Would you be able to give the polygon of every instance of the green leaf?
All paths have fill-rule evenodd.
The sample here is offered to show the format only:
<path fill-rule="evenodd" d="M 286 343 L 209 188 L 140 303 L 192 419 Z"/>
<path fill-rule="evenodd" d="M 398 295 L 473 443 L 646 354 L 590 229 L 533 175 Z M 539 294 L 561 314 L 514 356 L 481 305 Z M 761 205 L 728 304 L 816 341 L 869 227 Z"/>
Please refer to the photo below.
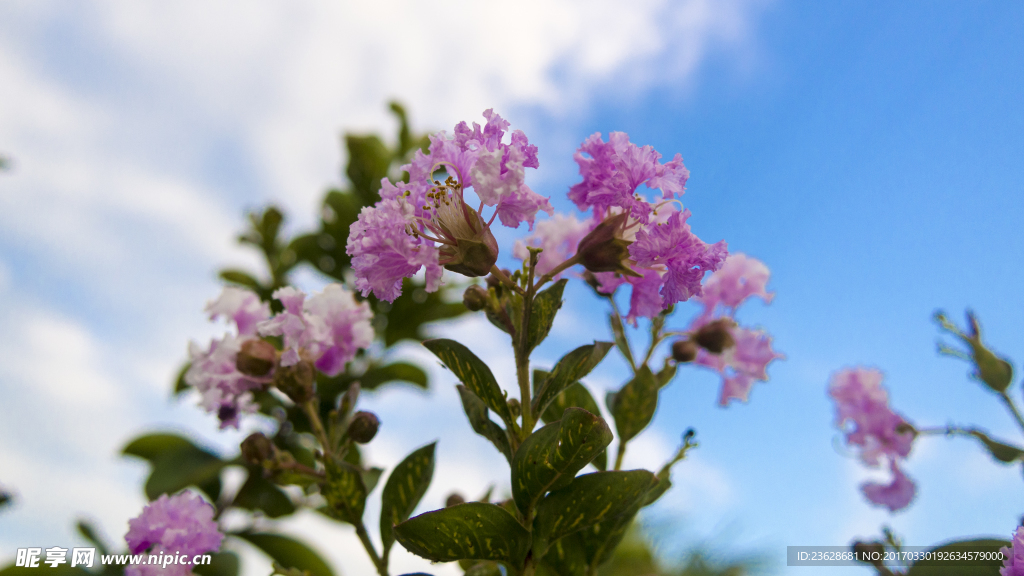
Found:
<path fill-rule="evenodd" d="M 456 386 L 461 398 L 464 410 L 475 432 L 491 441 L 498 450 L 511 462 L 512 456 L 508 436 L 503 428 L 489 418 L 487 407 L 481 399 L 461 384 Z"/>
<path fill-rule="evenodd" d="M 214 500 L 219 497 L 221 488 L 220 472 L 229 462 L 222 460 L 214 454 L 198 447 L 185 438 L 171 434 L 151 434 L 137 438 L 128 444 L 122 451 L 123 455 L 135 456 L 149 461 L 151 465 L 151 472 L 145 486 L 145 493 L 151 501 L 162 494 L 173 494 L 189 486 L 196 486 Z"/>
<path fill-rule="evenodd" d="M 997 560 L 988 562 L 976 561 L 969 566 L 947 561 L 935 560 L 915 562 L 905 576 L 998 576 L 1002 562 Z M 967 552 L 980 552 L 997 553 L 1001 547 L 1010 547 L 1011 543 L 1007 541 L 991 539 L 978 539 L 948 542 L 935 547 L 930 551 L 943 555 Z"/>
<path fill-rule="evenodd" d="M 235 269 L 224 269 L 219 273 L 219 277 L 225 281 L 251 290 L 259 294 L 265 291 L 261 283 L 255 278 L 246 272 Z"/>
<path fill-rule="evenodd" d="M 365 204 L 372 204 L 380 198 L 377 193 L 381 185 L 381 179 L 387 176 L 392 158 L 392 154 L 376 135 L 361 136 L 346 134 L 345 141 L 348 152 L 348 165 L 346 171 L 348 177 L 352 184 L 353 188 Z"/>
<path fill-rule="evenodd" d="M 543 564 L 558 576 L 587 576 L 589 563 L 585 555 L 579 534 L 571 534 L 551 544 L 543 558 Z"/>
<path fill-rule="evenodd" d="M 446 339 L 435 339 L 426 341 L 422 344 L 438 357 L 459 379 L 464 385 L 485 403 L 488 408 L 492 410 L 510 426 L 512 422 L 512 417 L 503 393 L 488 366 L 467 348 L 454 340 Z"/>
<path fill-rule="evenodd" d="M 363 480 L 366 491 L 369 495 L 373 490 L 379 482 L 384 470 L 378 467 L 373 467 L 361 471 L 361 475 Z"/>
<path fill-rule="evenodd" d="M 337 462 L 328 458 L 326 464 L 327 479 L 322 489 L 323 494 L 328 503 L 330 510 L 337 519 L 354 524 L 361 520 L 365 507 L 367 492 L 360 470 L 354 466 L 345 462 Z"/>
<path fill-rule="evenodd" d="M 270 518 L 277 518 L 291 514 L 295 512 L 295 507 L 290 498 L 276 485 L 263 478 L 261 468 L 251 467 L 246 481 L 239 490 L 232 504 L 237 507 L 253 510 L 261 510 Z"/>
<path fill-rule="evenodd" d="M 533 403 L 534 413 L 543 413 L 551 402 L 565 389 L 593 370 L 604 357 L 613 344 L 608 342 L 595 342 L 594 344 L 582 346 L 570 352 L 560 359 L 542 385 L 540 392 L 536 394 Z"/>
<path fill-rule="evenodd" d="M 103 555 L 109 554 L 107 546 L 98 536 L 95 530 L 91 524 L 84 520 L 79 520 L 76 524 L 76 529 L 83 538 L 95 546 L 98 554 Z"/>
<path fill-rule="evenodd" d="M 333 576 L 333 572 L 330 567 L 319 554 L 307 545 L 299 541 L 283 535 L 270 533 L 239 533 L 233 535 L 248 542 L 261 550 L 278 563 L 289 568 L 296 568 L 300 570 L 308 570 L 315 576 Z"/>
<path fill-rule="evenodd" d="M 1024 449 L 999 441 L 993 439 L 983 432 L 976 430 L 970 430 L 969 433 L 980 441 L 990 453 L 993 458 L 1002 463 L 1011 463 L 1018 460 L 1024 460 Z"/>
<path fill-rule="evenodd" d="M 568 280 L 563 278 L 557 281 L 550 287 L 537 294 L 533 302 L 529 327 L 528 350 L 532 350 L 544 340 L 548 334 L 556 315 L 562 304 L 562 297 L 565 286 Z"/>
<path fill-rule="evenodd" d="M 417 555 L 435 562 L 445 562 L 467 559 L 490 560 L 507 563 L 517 570 L 522 566 L 530 545 L 530 535 L 513 516 L 497 505 L 485 503 L 472 502 L 460 504 L 414 517 L 396 526 L 394 532 L 397 539 L 406 549 Z"/>
<path fill-rule="evenodd" d="M 619 315 L 615 313 L 610 313 L 609 318 L 615 344 L 619 350 L 627 360 L 631 366 L 635 364 L 628 341 L 625 335 L 623 324 Z"/>
<path fill-rule="evenodd" d="M 192 571 L 200 576 L 237 576 L 239 572 L 239 560 L 237 555 L 232 552 L 219 552 L 211 554 L 211 564 L 196 564 Z"/>
<path fill-rule="evenodd" d="M 600 415 L 600 409 L 596 401 L 584 385 L 577 381 L 560 393 L 548 407 L 541 416 L 542 420 L 546 423 L 553 422 L 561 418 L 565 410 L 570 407 L 578 407 L 596 415 Z M 598 470 L 605 470 L 607 466 L 607 451 L 601 451 L 592 462 Z M 540 372 L 542 381 L 546 374 L 541 371 L 534 370 L 535 383 Z"/>
<path fill-rule="evenodd" d="M 604 451 L 612 439 L 612 434 L 606 422 L 599 417 L 581 408 L 571 407 L 565 410 L 562 418 L 537 430 L 526 439 L 515 454 L 512 464 L 512 493 L 520 511 L 527 515 L 547 491 L 557 490 L 570 484 L 578 471 L 591 462 L 599 452 Z"/>
<path fill-rule="evenodd" d="M 650 423 L 657 408 L 658 394 L 660 387 L 658 380 L 647 365 L 642 365 L 633 378 L 610 398 L 609 408 L 614 418 L 618 437 L 621 442 L 627 442 L 633 438 Z"/>
<path fill-rule="evenodd" d="M 434 472 L 436 442 L 414 451 L 395 467 L 384 487 L 382 495 L 382 506 L 380 520 L 380 531 L 383 544 L 383 557 L 387 557 L 394 540 L 393 527 L 397 524 L 406 521 L 419 503 L 429 486 Z"/>
<path fill-rule="evenodd" d="M 401 362 L 396 362 L 382 366 L 376 366 L 371 368 L 359 378 L 360 385 L 363 390 L 373 390 L 386 383 L 399 381 L 407 382 L 425 390 L 428 386 L 428 378 L 426 373 L 419 367 L 409 363 Z"/>
<path fill-rule="evenodd" d="M 582 548 L 583 556 L 589 566 L 600 565 L 609 559 L 625 536 L 629 528 L 639 511 L 645 504 L 650 491 L 619 515 L 604 520 L 586 528 L 574 535 Z M 657 489 L 657 485 L 653 489 Z"/>
<path fill-rule="evenodd" d="M 179 371 L 175 380 L 175 386 L 173 392 L 175 396 L 191 388 L 185 380 L 185 376 L 191 366 L 191 362 L 186 362 Z"/>
<path fill-rule="evenodd" d="M 646 470 L 598 472 L 577 477 L 569 486 L 550 494 L 540 501 L 534 523 L 534 553 L 542 557 L 551 543 L 563 537 L 624 513 L 631 511 L 657 481 L 655 475 Z"/>

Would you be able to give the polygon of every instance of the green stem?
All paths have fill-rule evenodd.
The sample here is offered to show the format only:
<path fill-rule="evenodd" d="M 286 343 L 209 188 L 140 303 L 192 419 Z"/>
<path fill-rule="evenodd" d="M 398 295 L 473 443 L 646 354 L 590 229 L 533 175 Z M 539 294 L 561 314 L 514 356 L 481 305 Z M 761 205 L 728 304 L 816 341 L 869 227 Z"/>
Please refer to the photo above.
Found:
<path fill-rule="evenodd" d="M 325 429 L 320 418 L 314 399 L 311 399 L 303 403 L 303 408 L 310 422 L 313 433 L 321 444 L 324 454 L 330 453 L 331 446 Z"/>
<path fill-rule="evenodd" d="M 387 565 L 377 553 L 363 523 L 360 519 L 355 525 L 356 532 L 366 551 L 376 567 L 379 576 L 389 576 L 388 573 Z"/>
<path fill-rule="evenodd" d="M 522 423 L 521 438 L 524 439 L 530 434 L 535 423 L 532 412 L 532 397 L 530 384 L 529 363 L 529 339 L 533 300 L 538 286 L 534 286 L 534 272 L 539 252 L 531 250 L 530 254 L 527 289 L 523 297 L 523 314 L 521 324 L 521 329 L 514 347 L 517 370 L 517 375 L 520 391 L 520 399 L 522 414 Z"/>
<path fill-rule="evenodd" d="M 580 255 L 577 254 L 563 262 L 547 273 L 541 276 L 536 286 L 532 286 L 535 291 L 566 269 L 580 262 Z M 531 285 L 532 283 L 532 267 L 531 265 Z"/>
<path fill-rule="evenodd" d="M 621 440 L 618 446 L 614 470 L 621 470 L 625 453 L 626 452 L 627 442 Z"/>
<path fill-rule="evenodd" d="M 1001 398 L 1014 417 L 1017 423 L 1024 432 L 1024 418 L 1010 396 L 1004 391 L 999 393 Z"/>
<path fill-rule="evenodd" d="M 505 285 L 514 291 L 520 294 L 525 294 L 524 290 L 513 282 L 504 272 L 495 265 L 492 265 L 491 272 L 495 277 Z"/>

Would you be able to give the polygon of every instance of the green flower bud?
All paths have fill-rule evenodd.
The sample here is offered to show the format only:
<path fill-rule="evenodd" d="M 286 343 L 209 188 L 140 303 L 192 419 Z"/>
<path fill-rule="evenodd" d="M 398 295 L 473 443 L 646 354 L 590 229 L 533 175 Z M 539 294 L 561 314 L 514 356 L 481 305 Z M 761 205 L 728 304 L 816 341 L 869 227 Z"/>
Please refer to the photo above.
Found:
<path fill-rule="evenodd" d="M 583 266 L 590 272 L 615 272 L 632 276 L 640 276 L 628 266 L 629 257 L 628 248 L 631 242 L 625 239 L 621 235 L 627 221 L 628 213 L 621 213 L 607 218 L 581 240 L 578 246 L 577 253 Z"/>
<path fill-rule="evenodd" d="M 464 503 L 466 502 L 465 498 L 461 494 L 457 493 L 453 493 L 448 496 L 445 507 L 449 507 Z"/>
<path fill-rule="evenodd" d="M 241 443 L 241 453 L 244 459 L 251 464 L 259 466 L 265 461 L 272 458 L 276 449 L 271 440 L 262 433 L 257 432 L 250 435 Z"/>
<path fill-rule="evenodd" d="M 260 339 L 250 339 L 243 343 L 236 359 L 236 367 L 238 371 L 248 376 L 261 377 L 268 375 L 273 368 L 277 355 L 277 350 L 272 344 Z"/>
<path fill-rule="evenodd" d="M 380 424 L 379 420 L 375 414 L 365 411 L 359 411 L 354 414 L 347 431 L 348 436 L 354 441 L 361 444 L 365 444 L 369 442 L 374 438 L 378 431 Z"/>
<path fill-rule="evenodd" d="M 722 354 L 725 350 L 735 346 L 735 341 L 732 336 L 730 330 L 735 324 L 732 320 L 726 319 L 720 319 L 706 324 L 700 327 L 692 336 L 692 340 L 702 348 L 713 354 Z"/>
<path fill-rule="evenodd" d="M 687 363 L 692 361 L 697 357 L 698 348 L 696 344 L 690 340 L 679 340 L 672 344 L 672 356 L 675 361 L 681 363 Z"/>
<path fill-rule="evenodd" d="M 471 311 L 479 311 L 486 308 L 489 298 L 487 291 L 483 288 L 476 285 L 468 287 L 464 292 L 463 297 L 463 302 L 467 309 Z"/>
<path fill-rule="evenodd" d="M 315 371 L 309 362 L 301 361 L 291 366 L 281 366 L 275 372 L 272 384 L 297 404 L 302 404 L 313 398 L 315 381 Z"/>

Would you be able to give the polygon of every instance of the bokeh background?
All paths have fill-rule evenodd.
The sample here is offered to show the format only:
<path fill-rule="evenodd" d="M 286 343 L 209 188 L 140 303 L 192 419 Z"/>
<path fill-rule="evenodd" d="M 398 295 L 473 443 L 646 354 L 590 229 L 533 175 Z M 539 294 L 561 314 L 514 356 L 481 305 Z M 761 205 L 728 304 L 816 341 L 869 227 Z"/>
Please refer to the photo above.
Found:
<path fill-rule="evenodd" d="M 267 424 L 250 420 L 241 432 L 218 432 L 214 418 L 196 409 L 194 396 L 171 400 L 171 384 L 191 338 L 202 341 L 224 329 L 207 323 L 201 307 L 220 291 L 215 271 L 227 265 L 256 266 L 256 257 L 234 243 L 245 212 L 273 201 L 286 210 L 292 232 L 312 227 L 323 190 L 342 181 L 341 130 L 395 133 L 385 102 L 403 101 L 417 130 L 449 129 L 493 106 L 540 147 L 541 166 L 527 181 L 563 211 L 572 210 L 564 195 L 577 176 L 571 153 L 587 135 L 618 130 L 670 157 L 679 151 L 692 174 L 685 200 L 698 235 L 760 258 L 772 268 L 773 305 L 748 304 L 740 320 L 765 327 L 788 358 L 770 368 L 771 382 L 755 386 L 749 403 L 718 408 L 715 376 L 687 368 L 664 393 L 652 430 L 630 445 L 629 465 L 660 467 L 689 425 L 697 428 L 702 447 L 675 470 L 675 489 L 643 518 L 666 557 L 698 544 L 728 554 L 762 553 L 778 574 L 828 573 L 825 569 L 785 568 L 785 545 L 843 545 L 890 525 L 912 546 L 972 535 L 1009 536 L 1024 511 L 1021 468 L 995 464 L 970 441 L 935 438 L 917 443 L 906 467 L 920 488 L 912 507 L 895 515 L 867 505 L 856 486 L 877 476 L 840 447 L 824 389 L 833 370 L 862 363 L 883 369 L 895 408 L 919 425 L 978 424 L 1007 439 L 1019 434 L 995 397 L 967 377 L 967 364 L 936 355 L 933 310 L 977 311 L 994 349 L 1024 359 L 1024 234 L 1024 3 L 708 0 L 449 2 L 154 2 L 8 0 L 0 4 L 0 153 L 10 162 L 0 181 L 0 485 L 15 491 L 16 503 L 0 515 L 0 564 L 10 562 L 18 546 L 82 545 L 72 528 L 75 517 L 94 518 L 108 539 L 119 540 L 144 501 L 145 464 L 116 456 L 128 439 L 145 430 L 175 430 L 227 454 L 247 432 Z M 385 423 L 369 460 L 389 466 L 429 439 L 440 438 L 437 475 L 421 509 L 437 508 L 454 487 L 470 495 L 507 487 L 504 463 L 465 423 L 450 376 L 435 368 L 432 390 L 393 389 L 365 398 Z M 536 360 L 543 365 L 606 329 L 587 290 L 577 286 Z M 347 574 L 370 573 L 353 533 L 301 514 L 285 527 L 303 535 Z M 496 366 L 511 366 L 504 336 L 476 317 L 436 330 L 457 335 Z M 596 391 L 618 387 L 626 371 L 617 359 L 586 382 Z M 270 562 L 248 551 L 246 575 L 267 574 Z M 395 557 L 396 573 L 427 566 L 408 554 Z M 520 230 L 499 234 L 507 257 Z M 693 310 L 683 306 L 674 321 L 683 326 Z M 499 381 L 512 384 L 514 370 L 498 370 Z M 437 364 L 409 345 L 403 353 Z M 865 568 L 840 568 L 837 574 L 869 573 Z M 302 278 L 309 289 L 319 282 L 311 272 Z"/>

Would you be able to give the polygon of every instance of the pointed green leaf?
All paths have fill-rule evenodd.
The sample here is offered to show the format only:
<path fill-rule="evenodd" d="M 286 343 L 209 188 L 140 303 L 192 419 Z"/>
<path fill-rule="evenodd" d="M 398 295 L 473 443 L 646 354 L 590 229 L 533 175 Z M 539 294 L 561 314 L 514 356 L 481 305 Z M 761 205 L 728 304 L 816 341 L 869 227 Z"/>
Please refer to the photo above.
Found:
<path fill-rule="evenodd" d="M 618 437 L 621 442 L 627 442 L 633 438 L 650 423 L 656 410 L 660 386 L 656 377 L 647 366 L 643 365 L 636 373 L 635 377 L 630 381 L 612 397 L 609 406 L 615 422 Z"/>
<path fill-rule="evenodd" d="M 564 278 L 557 281 L 550 287 L 536 295 L 533 302 L 529 327 L 528 350 L 532 350 L 544 340 L 548 334 L 558 311 L 562 305 L 562 297 L 565 286 L 568 280 Z"/>
<path fill-rule="evenodd" d="M 983 432 L 976 430 L 970 430 L 969 433 L 980 441 L 990 453 L 993 458 L 1002 463 L 1011 463 L 1017 460 L 1024 460 L 1024 449 L 999 441 L 993 439 Z"/>
<path fill-rule="evenodd" d="M 422 498 L 429 486 L 432 479 L 434 468 L 436 442 L 415 450 L 395 467 L 384 487 L 382 495 L 382 507 L 380 519 L 380 531 L 383 544 L 383 556 L 386 558 L 394 541 L 393 526 L 408 519 Z"/>
<path fill-rule="evenodd" d="M 464 409 L 474 431 L 478 434 L 486 438 L 511 462 L 512 456 L 508 437 L 505 430 L 489 418 L 487 407 L 481 399 L 461 384 L 456 386 L 463 404 Z"/>
<path fill-rule="evenodd" d="M 128 444 L 122 451 L 123 455 L 135 456 L 149 461 L 152 468 L 145 486 L 146 496 L 152 500 L 165 493 L 173 494 L 189 486 L 195 486 L 202 490 L 214 501 L 219 497 L 221 488 L 220 472 L 229 462 L 221 460 L 218 456 L 197 446 L 187 439 L 173 434 L 151 434 L 137 438 Z"/>
<path fill-rule="evenodd" d="M 295 511 L 295 507 L 290 498 L 277 486 L 262 477 L 261 468 L 250 468 L 248 478 L 237 494 L 232 504 L 237 507 L 253 510 L 262 510 L 269 518 L 276 518 L 290 514 Z"/>
<path fill-rule="evenodd" d="M 351 464 L 344 462 L 338 462 L 328 459 L 326 463 L 327 480 L 322 489 L 325 498 L 333 515 L 338 519 L 353 524 L 361 520 L 364 511 L 367 495 L 367 491 L 360 470 Z"/>
<path fill-rule="evenodd" d="M 258 294 L 264 291 L 264 288 L 260 282 L 251 275 L 243 271 L 235 269 L 225 269 L 220 271 L 219 277 L 227 282 L 249 289 Z"/>
<path fill-rule="evenodd" d="M 515 454 L 512 464 L 512 493 L 520 511 L 527 514 L 545 493 L 564 487 L 571 483 L 577 472 L 593 460 L 612 441 L 612 434 L 606 422 L 598 416 L 580 408 L 570 407 L 565 410 L 562 418 L 536 431 L 526 439 Z"/>
<path fill-rule="evenodd" d="M 535 395 L 533 406 L 534 412 L 542 414 L 553 400 L 565 389 L 583 377 L 596 367 L 599 362 L 603 359 L 613 344 L 608 342 L 595 342 L 594 344 L 582 346 L 570 352 L 560 359 L 544 382 L 539 393 Z"/>
<path fill-rule="evenodd" d="M 422 344 L 438 357 L 460 380 L 464 385 L 478 397 L 508 425 L 512 420 L 511 415 L 503 393 L 488 366 L 467 348 L 458 342 L 448 339 L 435 339 L 426 341 Z"/>
<path fill-rule="evenodd" d="M 589 565 L 580 538 L 580 534 L 571 534 L 551 544 L 543 558 L 543 564 L 558 576 L 587 576 Z"/>
<path fill-rule="evenodd" d="M 296 568 L 300 570 L 308 570 L 315 576 L 333 576 L 333 572 L 330 567 L 317 552 L 302 542 L 283 535 L 270 533 L 239 533 L 233 535 L 246 541 L 261 550 L 278 563 L 288 568 Z"/>
<path fill-rule="evenodd" d="M 534 553 L 542 557 L 549 544 L 563 537 L 608 519 L 614 518 L 633 509 L 637 503 L 657 481 L 655 475 L 646 470 L 598 472 L 577 477 L 569 486 L 551 493 L 540 501 L 534 523 Z"/>
<path fill-rule="evenodd" d="M 553 422 L 561 418 L 565 410 L 570 407 L 576 407 L 581 408 L 595 415 L 600 415 L 600 409 L 596 401 L 584 385 L 580 381 L 571 385 L 558 395 L 541 416 L 542 420 L 546 423 Z M 592 462 L 598 470 L 605 470 L 607 466 L 607 452 L 602 450 Z M 535 379 L 539 373 L 546 375 L 540 371 L 534 370 Z"/>
<path fill-rule="evenodd" d="M 457 505 L 417 516 L 395 526 L 394 531 L 397 540 L 410 552 L 436 562 L 446 562 L 464 559 L 491 560 L 508 563 L 517 570 L 522 565 L 530 546 L 530 535 L 514 517 L 499 506 L 485 503 L 472 502 Z"/>
<path fill-rule="evenodd" d="M 611 313 L 609 318 L 614 340 L 616 346 L 632 367 L 634 361 L 629 344 L 624 332 L 624 328 L 621 319 L 617 313 Z"/>
<path fill-rule="evenodd" d="M 392 382 L 407 382 L 425 390 L 428 386 L 428 377 L 422 368 L 406 362 L 396 362 L 386 365 L 372 367 L 358 379 L 363 390 L 373 390 L 381 385 Z"/>
<path fill-rule="evenodd" d="M 382 475 L 384 470 L 378 467 L 373 467 L 361 471 L 361 475 L 363 480 L 366 491 L 368 494 L 373 491 Z"/>
<path fill-rule="evenodd" d="M 616 516 L 608 518 L 586 528 L 574 535 L 581 546 L 586 563 L 590 566 L 602 564 L 609 559 L 622 540 L 637 514 L 647 500 L 647 494 L 624 511 Z"/>

